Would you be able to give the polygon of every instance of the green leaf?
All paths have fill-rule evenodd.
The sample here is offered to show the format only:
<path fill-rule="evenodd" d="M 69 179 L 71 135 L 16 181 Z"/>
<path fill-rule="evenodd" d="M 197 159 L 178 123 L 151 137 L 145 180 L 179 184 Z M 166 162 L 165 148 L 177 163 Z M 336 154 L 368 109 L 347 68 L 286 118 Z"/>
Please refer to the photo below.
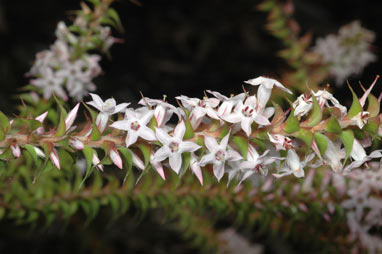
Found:
<path fill-rule="evenodd" d="M 300 129 L 299 122 L 296 116 L 294 116 L 294 108 L 290 113 L 288 117 L 288 118 L 285 123 L 284 130 L 287 133 L 292 133 L 298 131 Z"/>
<path fill-rule="evenodd" d="M 96 124 L 94 120 L 92 124 L 92 130 L 90 138 L 91 141 L 96 141 L 100 140 L 101 136 L 101 133 Z"/>
<path fill-rule="evenodd" d="M 245 161 L 247 159 L 248 149 L 248 139 L 245 138 L 241 136 L 233 136 L 232 139 L 233 143 L 237 145 L 238 146 L 241 153 Z"/>
<path fill-rule="evenodd" d="M 85 145 L 83 150 L 82 151 L 84 155 L 87 165 L 87 167 L 85 175 L 79 186 L 79 188 L 80 190 L 88 177 L 89 177 L 92 172 L 94 168 L 92 165 L 93 156 L 95 152 L 95 150 L 94 149 L 90 147 Z"/>
<path fill-rule="evenodd" d="M 336 116 L 334 115 L 326 121 L 325 131 L 328 132 L 333 133 L 337 133 L 337 134 L 342 132 L 342 129 L 338 121 Z"/>
<path fill-rule="evenodd" d="M 379 119 L 378 117 L 374 117 L 376 118 L 369 119 L 367 124 L 364 126 L 362 130 L 366 131 L 374 135 L 378 133 L 379 123 Z"/>
<path fill-rule="evenodd" d="M 271 127 L 276 127 L 280 125 L 283 121 L 285 116 L 285 114 L 280 105 L 272 101 L 272 103 L 275 109 L 275 113 L 272 119 L 271 125 L 273 126 Z"/>
<path fill-rule="evenodd" d="M 230 130 L 228 125 L 224 124 L 220 129 L 220 132 L 219 137 L 222 139 L 223 138 L 228 134 L 229 130 Z"/>
<path fill-rule="evenodd" d="M 308 127 L 312 127 L 316 125 L 321 121 L 322 117 L 322 112 L 320 107 L 315 97 L 316 96 L 312 96 L 313 103 L 313 107 L 312 110 L 308 116 L 305 122 L 306 123 Z"/>
<path fill-rule="evenodd" d="M 121 32 L 123 32 L 123 29 L 120 18 L 118 14 L 115 10 L 116 9 L 110 8 L 107 10 L 107 14 L 113 21 L 114 19 L 114 21 L 116 25 L 116 29 L 117 29 Z"/>
<path fill-rule="evenodd" d="M 314 134 L 314 138 L 317 145 L 322 156 L 325 152 L 328 144 L 327 140 L 327 137 L 324 135 L 318 132 L 315 132 Z"/>
<path fill-rule="evenodd" d="M 344 145 L 346 153 L 346 155 L 344 163 L 345 164 L 352 150 L 354 139 L 354 133 L 350 130 L 345 130 L 340 134 L 340 138 Z"/>
<path fill-rule="evenodd" d="M 4 140 L 6 136 L 3 130 L 1 128 L 0 131 L 0 141 L 3 141 Z"/>
<path fill-rule="evenodd" d="M 32 145 L 26 144 L 24 147 L 29 153 L 36 164 L 37 164 L 37 161 L 38 157 L 36 151 Z"/>
<path fill-rule="evenodd" d="M 378 116 L 378 115 L 380 111 L 380 105 L 377 98 L 374 95 L 370 94 L 368 96 L 368 108 L 367 110 L 370 114 L 369 118 L 370 117 L 372 118 Z"/>
<path fill-rule="evenodd" d="M 304 143 L 308 146 L 306 147 L 311 147 L 313 139 L 313 134 L 308 130 L 301 128 L 298 132 L 293 134 L 293 136 L 294 136 L 304 141 Z"/>
<path fill-rule="evenodd" d="M 362 106 L 361 106 L 357 96 L 350 85 L 348 83 L 348 86 L 351 91 L 353 97 L 353 101 L 351 106 L 348 112 L 348 118 L 351 118 L 355 116 L 363 110 Z"/>
<path fill-rule="evenodd" d="M 138 147 L 142 153 L 144 157 L 145 168 L 146 167 L 147 167 L 150 161 L 151 151 L 151 145 L 145 143 L 142 143 L 138 144 Z"/>
<path fill-rule="evenodd" d="M 191 153 L 192 152 L 186 152 L 182 154 L 184 167 L 183 168 L 182 173 L 181 171 L 180 176 L 183 176 L 185 172 L 186 172 L 190 165 Z"/>
<path fill-rule="evenodd" d="M 60 115 L 59 122 L 55 136 L 58 137 L 60 137 L 64 135 L 66 131 L 66 126 L 65 122 L 66 114 L 65 110 L 61 107 L 60 108 Z"/>

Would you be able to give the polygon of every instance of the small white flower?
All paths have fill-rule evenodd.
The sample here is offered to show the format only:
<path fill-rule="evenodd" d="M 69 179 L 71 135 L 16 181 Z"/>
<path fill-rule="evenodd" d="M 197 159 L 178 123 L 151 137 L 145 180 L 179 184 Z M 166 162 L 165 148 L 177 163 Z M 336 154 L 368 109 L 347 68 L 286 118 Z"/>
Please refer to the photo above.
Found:
<path fill-rule="evenodd" d="M 211 118 L 216 119 L 220 119 L 217 113 L 214 108 L 218 106 L 219 104 L 219 100 L 215 98 L 203 98 L 203 100 L 201 100 L 197 98 L 191 98 L 182 95 L 175 98 L 179 100 L 180 100 L 185 107 L 189 110 L 191 111 L 190 114 L 189 118 L 192 128 L 195 129 L 199 126 L 203 119 L 203 118 L 206 114 Z"/>
<path fill-rule="evenodd" d="M 304 177 L 304 168 L 315 156 L 313 153 L 307 156 L 303 162 L 301 162 L 299 157 L 295 151 L 291 149 L 288 151 L 284 167 L 280 170 L 281 174 L 272 174 L 277 178 L 279 178 L 288 175 L 293 174 L 294 176 L 299 178 Z"/>
<path fill-rule="evenodd" d="M 241 180 L 240 179 L 240 183 L 252 175 L 256 173 L 260 173 L 261 175 L 266 176 L 268 173 L 268 167 L 265 165 L 268 165 L 272 163 L 277 160 L 282 160 L 282 158 L 277 157 L 267 156 L 270 150 L 266 150 L 262 155 L 259 155 L 255 148 L 251 145 L 248 146 L 247 160 L 240 163 L 240 168 L 243 173 L 244 171 L 244 173 Z"/>
<path fill-rule="evenodd" d="M 182 120 L 175 128 L 173 138 L 169 135 L 163 130 L 159 128 L 156 128 L 156 135 L 158 139 L 163 145 L 160 149 L 157 150 L 154 156 L 154 161 L 162 161 L 169 157 L 170 166 L 178 175 L 181 169 L 182 161 L 182 153 L 187 152 L 193 152 L 199 149 L 201 147 L 194 142 L 188 141 L 183 141 L 183 137 L 185 133 L 186 129 L 185 125 Z"/>
<path fill-rule="evenodd" d="M 343 148 L 342 150 L 341 147 L 341 143 L 339 142 L 333 143 L 330 139 L 326 137 L 327 143 L 327 147 L 325 152 L 323 156 L 324 161 L 331 167 L 334 172 L 339 173 L 341 172 L 343 167 L 342 166 L 341 160 L 345 158 L 346 154 L 346 153 Z"/>
<path fill-rule="evenodd" d="M 198 165 L 204 166 L 207 164 L 213 164 L 213 171 L 216 178 L 220 181 L 224 174 L 225 166 L 226 161 L 237 161 L 242 159 L 242 157 L 239 153 L 232 149 L 228 148 L 228 142 L 230 134 L 229 132 L 221 141 L 219 145 L 214 137 L 209 136 L 205 136 L 204 142 L 206 146 L 210 153 L 203 156 L 200 161 Z"/>
<path fill-rule="evenodd" d="M 277 134 L 271 134 L 267 133 L 269 137 L 269 139 L 275 146 L 277 151 L 281 150 L 285 150 L 294 149 L 294 147 L 292 143 L 292 139 L 283 135 Z"/>
<path fill-rule="evenodd" d="M 181 119 L 181 117 L 178 112 L 175 106 L 172 105 L 162 100 L 151 99 L 146 97 L 143 97 L 139 102 L 139 104 L 144 105 L 148 104 L 147 105 L 151 107 L 155 106 L 154 112 L 154 116 L 156 120 L 158 127 L 161 128 L 169 121 L 173 114 L 173 112 L 177 114 L 179 119 Z"/>
<path fill-rule="evenodd" d="M 246 94 L 244 93 L 239 94 L 235 96 L 232 96 L 229 98 L 223 95 L 218 92 L 215 91 L 205 90 L 209 93 L 215 96 L 218 100 L 222 102 L 217 112 L 218 116 L 222 118 L 226 116 L 232 112 L 232 110 L 240 101 L 243 102 L 246 96 Z"/>
<path fill-rule="evenodd" d="M 90 93 L 91 96 L 93 100 L 86 103 L 94 107 L 100 111 L 96 119 L 96 125 L 102 133 L 105 129 L 110 116 L 119 112 L 123 111 L 130 103 L 122 103 L 118 105 L 116 105 L 116 101 L 112 98 L 108 99 L 104 102 L 103 101 L 98 95 Z"/>
<path fill-rule="evenodd" d="M 333 107 L 338 108 L 340 111 L 342 116 L 346 115 L 347 111 L 346 107 L 345 107 L 339 103 L 339 102 L 332 94 L 327 91 L 327 89 L 323 89 L 325 90 L 320 90 L 316 92 L 312 91 L 314 90 L 311 91 L 314 96 L 315 96 L 320 107 L 322 109 L 324 105 L 325 105 L 330 108 Z M 330 101 L 333 105 L 333 106 L 329 104 Z"/>
<path fill-rule="evenodd" d="M 274 79 L 260 76 L 256 78 L 245 81 L 245 83 L 255 86 L 259 85 L 259 87 L 257 93 L 257 97 L 259 101 L 259 107 L 260 112 L 264 109 L 271 95 L 272 90 L 274 86 L 275 86 L 288 93 L 292 94 L 292 92 L 288 89 L 283 86 L 280 82 Z"/>
<path fill-rule="evenodd" d="M 313 105 L 313 99 L 309 96 L 302 94 L 297 99 L 293 104 L 294 112 L 294 116 L 295 116 L 299 119 L 303 116 L 307 114 L 312 109 Z"/>
<path fill-rule="evenodd" d="M 353 125 L 357 125 L 361 130 L 367 123 L 368 119 L 370 115 L 370 113 L 366 111 L 362 111 L 364 112 L 360 112 L 356 115 L 350 119 Z"/>
<path fill-rule="evenodd" d="M 157 139 L 153 130 L 146 126 L 150 121 L 153 115 L 153 111 L 147 111 L 143 115 L 138 112 L 132 111 L 134 110 L 127 109 L 125 113 L 125 120 L 117 121 L 110 126 L 117 129 L 128 131 L 125 142 L 126 142 L 126 148 L 133 144 L 137 141 L 138 137 L 140 137 L 148 141 L 153 141 Z"/>
<path fill-rule="evenodd" d="M 41 77 L 31 80 L 31 84 L 41 89 L 42 89 L 43 93 L 45 99 L 49 99 L 53 94 L 55 94 L 60 97 L 64 100 L 68 100 L 68 99 L 67 95 L 62 86 L 64 79 L 61 77 L 57 77 L 53 71 L 50 67 L 45 67 L 47 68 L 41 68 L 41 74 L 40 72 Z"/>
<path fill-rule="evenodd" d="M 251 125 L 254 122 L 261 125 L 269 125 L 270 123 L 267 117 L 259 113 L 258 112 L 258 107 L 257 100 L 255 96 L 251 96 L 246 99 L 244 105 L 240 100 L 235 107 L 234 112 L 224 117 L 223 119 L 228 122 L 233 123 L 239 123 L 240 121 L 241 128 L 249 137 L 252 131 Z"/>

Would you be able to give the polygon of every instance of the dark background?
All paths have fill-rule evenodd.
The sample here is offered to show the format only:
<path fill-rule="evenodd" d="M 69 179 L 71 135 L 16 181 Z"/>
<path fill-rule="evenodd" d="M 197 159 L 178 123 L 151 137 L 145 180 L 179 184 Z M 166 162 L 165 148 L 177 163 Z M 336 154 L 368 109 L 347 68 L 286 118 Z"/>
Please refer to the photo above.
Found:
<path fill-rule="evenodd" d="M 99 94 L 104 98 L 112 96 L 119 101 L 136 101 L 140 97 L 139 90 L 147 97 L 161 98 L 163 94 L 168 95 L 169 100 L 174 103 L 173 97 L 182 94 L 192 97 L 201 97 L 203 89 L 211 89 L 227 94 L 240 92 L 242 81 L 262 75 L 278 77 L 285 66 L 284 61 L 276 56 L 276 52 L 282 48 L 282 44 L 265 30 L 266 14 L 258 11 L 255 6 L 261 1 L 247 0 L 200 0 L 190 1 L 168 0 L 140 0 L 141 7 L 127 0 L 117 2 L 114 6 L 119 12 L 126 32 L 122 34 L 115 33 L 116 36 L 124 39 L 125 43 L 116 45 L 111 49 L 113 60 L 105 59 L 102 64 L 105 74 L 96 80 Z M 37 52 L 48 48 L 54 41 L 54 32 L 57 22 L 64 19 L 68 24 L 68 11 L 79 9 L 79 0 L 54 1 L 50 0 L 0 0 L 0 109 L 12 113 L 10 105 L 20 102 L 11 99 L 28 80 L 22 75 L 29 70 Z M 361 20 L 363 26 L 378 33 L 373 51 L 380 57 L 381 37 L 378 35 L 382 28 L 378 21 L 382 7 L 382 1 L 347 1 L 345 6 L 341 1 L 331 1 L 295 0 L 295 16 L 304 31 L 314 32 L 315 37 L 337 32 L 339 27 L 356 19 Z M 370 84 L 376 74 L 381 73 L 381 58 L 369 65 L 362 75 L 349 78 L 350 83 L 356 84 L 360 81 L 365 84 Z"/>

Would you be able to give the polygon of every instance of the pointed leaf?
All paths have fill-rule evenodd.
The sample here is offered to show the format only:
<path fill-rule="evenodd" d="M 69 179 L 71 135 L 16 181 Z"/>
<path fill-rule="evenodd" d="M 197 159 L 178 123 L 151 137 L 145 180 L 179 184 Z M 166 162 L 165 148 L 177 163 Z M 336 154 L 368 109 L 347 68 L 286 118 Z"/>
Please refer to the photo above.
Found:
<path fill-rule="evenodd" d="M 306 147 L 311 147 L 313 139 L 313 135 L 309 130 L 302 128 L 297 132 L 292 135 L 294 136 L 304 141 L 304 143 L 308 146 Z"/>
<path fill-rule="evenodd" d="M 326 136 L 318 132 L 315 132 L 314 134 L 314 138 L 317 145 L 322 156 L 325 152 L 328 144 L 327 141 Z"/>
<path fill-rule="evenodd" d="M 298 131 L 300 128 L 298 119 L 295 115 L 294 117 L 294 108 L 290 113 L 288 117 L 288 118 L 285 123 L 284 130 L 287 133 L 292 133 Z"/>
<path fill-rule="evenodd" d="M 81 188 L 85 182 L 88 177 L 89 177 L 92 172 L 94 168 L 92 165 L 93 156 L 95 152 L 93 148 L 90 147 L 85 145 L 83 150 L 82 151 L 84 155 L 86 161 L 87 167 L 85 175 L 79 186 L 79 188 Z"/>
<path fill-rule="evenodd" d="M 370 114 L 370 117 L 374 117 L 378 116 L 378 115 L 380 111 L 380 105 L 377 98 L 372 94 L 369 94 L 368 99 L 368 106 L 367 110 Z"/>
<path fill-rule="evenodd" d="M 362 112 L 363 109 L 359 101 L 357 96 L 350 85 L 348 83 L 348 86 L 351 91 L 353 97 L 353 101 L 348 113 L 348 115 L 347 115 L 349 119 L 355 116 L 359 113 Z"/>
<path fill-rule="evenodd" d="M 303 123 L 306 123 L 308 127 L 312 127 L 316 125 L 321 121 L 322 117 L 322 112 L 315 96 L 312 96 L 313 103 L 313 107 L 305 122 Z"/>
<path fill-rule="evenodd" d="M 4 113 L 0 111 L 0 130 L 1 128 L 4 132 L 5 135 L 6 133 L 6 132 L 8 129 L 10 125 L 10 123 L 8 119 Z"/>
<path fill-rule="evenodd" d="M 346 155 L 344 163 L 345 164 L 352 150 L 354 139 L 354 135 L 352 131 L 350 130 L 345 130 L 340 134 L 340 138 L 344 145 L 346 153 Z"/>
<path fill-rule="evenodd" d="M 64 108 L 60 107 L 60 116 L 58 125 L 57 130 L 55 134 L 56 137 L 60 137 L 64 135 L 66 131 L 66 123 L 65 125 L 66 112 L 62 109 Z"/>
<path fill-rule="evenodd" d="M 241 136 L 233 136 L 232 141 L 238 146 L 242 156 L 244 159 L 245 160 L 247 159 L 248 149 L 248 139 L 245 138 Z"/>
<path fill-rule="evenodd" d="M 336 116 L 334 115 L 326 121 L 325 131 L 327 132 L 336 133 L 341 133 L 342 131 L 342 129 L 338 121 Z"/>
<path fill-rule="evenodd" d="M 151 145 L 145 143 L 142 143 L 138 144 L 138 147 L 142 153 L 144 157 L 145 167 L 147 167 L 150 161 Z"/>
<path fill-rule="evenodd" d="M 192 127 L 188 117 L 187 116 L 185 122 L 186 130 L 184 135 L 184 139 L 190 139 L 194 137 L 194 131 Z"/>

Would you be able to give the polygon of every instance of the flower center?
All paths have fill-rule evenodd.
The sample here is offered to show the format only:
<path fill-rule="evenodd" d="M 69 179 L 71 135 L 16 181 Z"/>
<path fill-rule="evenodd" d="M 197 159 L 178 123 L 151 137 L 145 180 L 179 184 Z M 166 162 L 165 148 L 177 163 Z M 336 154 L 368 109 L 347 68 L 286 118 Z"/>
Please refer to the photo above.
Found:
<path fill-rule="evenodd" d="M 242 114 L 246 117 L 252 117 L 254 110 L 253 108 L 247 105 L 248 106 L 245 106 L 242 110 Z"/>
<path fill-rule="evenodd" d="M 138 131 L 140 127 L 140 125 L 138 121 L 135 121 L 131 123 L 131 129 L 135 131 Z"/>
<path fill-rule="evenodd" d="M 169 147 L 172 153 L 177 152 L 179 149 L 179 144 L 176 142 L 171 142 L 169 145 Z"/>
<path fill-rule="evenodd" d="M 113 113 L 115 109 L 115 106 L 113 105 L 114 104 L 108 101 L 107 100 L 104 104 L 103 106 L 102 104 L 102 110 L 106 112 Z"/>
<path fill-rule="evenodd" d="M 267 173 L 267 169 L 263 163 L 256 165 L 254 169 L 254 171 L 261 174 L 262 175 L 266 175 Z"/>
<path fill-rule="evenodd" d="M 221 150 L 220 149 L 217 153 L 216 151 L 215 158 L 217 161 L 223 161 L 225 157 L 225 152 Z"/>

